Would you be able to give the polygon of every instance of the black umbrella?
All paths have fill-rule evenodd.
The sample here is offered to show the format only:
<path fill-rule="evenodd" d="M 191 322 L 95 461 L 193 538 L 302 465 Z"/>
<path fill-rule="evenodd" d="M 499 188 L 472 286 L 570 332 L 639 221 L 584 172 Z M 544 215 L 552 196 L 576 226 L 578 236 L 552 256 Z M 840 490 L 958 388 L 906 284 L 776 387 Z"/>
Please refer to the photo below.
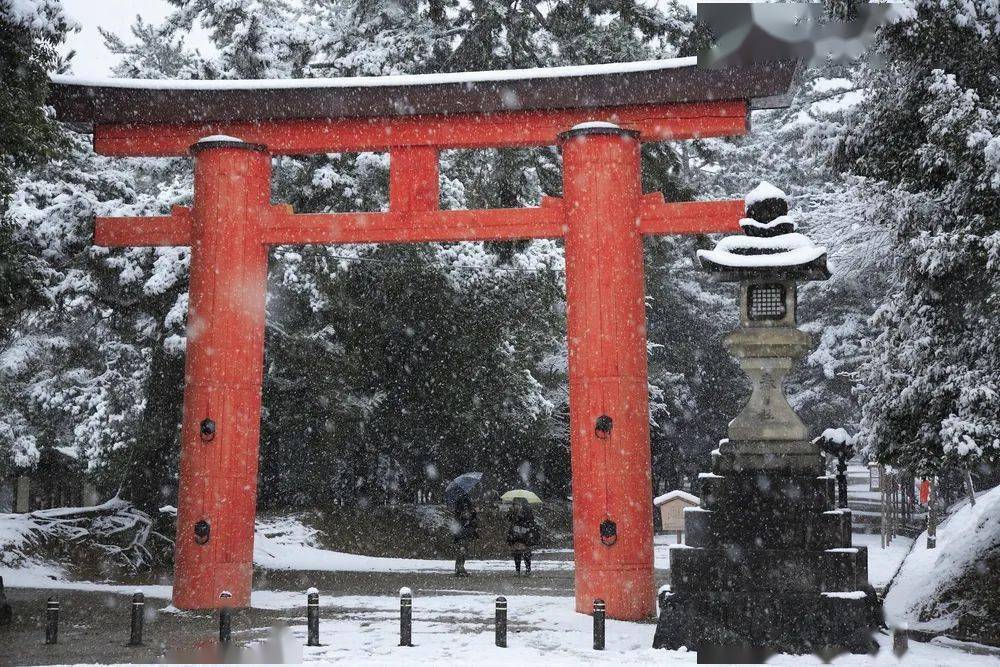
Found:
<path fill-rule="evenodd" d="M 483 473 L 479 472 L 468 472 L 457 477 L 449 483 L 445 490 L 445 499 L 446 503 L 449 507 L 454 508 L 461 497 L 469 495 L 473 489 L 479 485 L 482 479 Z"/>

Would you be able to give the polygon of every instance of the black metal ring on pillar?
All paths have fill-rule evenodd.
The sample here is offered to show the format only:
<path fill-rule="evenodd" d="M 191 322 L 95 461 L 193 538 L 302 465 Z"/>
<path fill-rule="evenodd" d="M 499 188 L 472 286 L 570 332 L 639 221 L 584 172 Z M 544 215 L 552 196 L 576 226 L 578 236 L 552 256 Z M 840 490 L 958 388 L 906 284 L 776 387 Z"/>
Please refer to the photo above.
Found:
<path fill-rule="evenodd" d="M 307 646 L 320 646 L 319 637 L 319 591 L 315 588 L 310 588 L 307 592 L 307 627 L 308 633 Z"/>
<path fill-rule="evenodd" d="M 497 647 L 507 648 L 507 599 L 503 596 L 498 596 L 495 601 L 495 643 Z"/>
<path fill-rule="evenodd" d="M 260 144 L 247 142 L 235 137 L 220 135 L 215 135 L 203 138 L 189 147 L 189 153 L 193 155 L 203 150 L 217 148 L 236 148 L 264 152 L 268 151 L 267 146 Z"/>
<path fill-rule="evenodd" d="M 590 135 L 617 135 L 634 139 L 640 138 L 640 132 L 623 128 L 611 122 L 597 121 L 591 121 L 579 124 L 566 131 L 559 133 L 557 137 L 559 145 L 567 141 L 581 136 Z"/>

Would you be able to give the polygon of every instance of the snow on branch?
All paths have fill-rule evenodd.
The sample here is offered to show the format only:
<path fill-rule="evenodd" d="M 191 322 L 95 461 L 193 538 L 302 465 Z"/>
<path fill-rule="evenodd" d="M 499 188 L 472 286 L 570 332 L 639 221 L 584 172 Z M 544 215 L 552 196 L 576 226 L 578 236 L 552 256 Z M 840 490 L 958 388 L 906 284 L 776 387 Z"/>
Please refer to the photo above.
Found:
<path fill-rule="evenodd" d="M 131 503 L 116 496 L 99 505 L 87 507 L 55 508 L 28 513 L 25 529 L 32 539 L 27 542 L 44 543 L 54 541 L 93 548 L 134 571 L 153 564 L 155 558 L 147 546 L 151 536 L 172 544 L 169 538 L 153 530 L 153 523 L 148 514 L 134 507 Z"/>

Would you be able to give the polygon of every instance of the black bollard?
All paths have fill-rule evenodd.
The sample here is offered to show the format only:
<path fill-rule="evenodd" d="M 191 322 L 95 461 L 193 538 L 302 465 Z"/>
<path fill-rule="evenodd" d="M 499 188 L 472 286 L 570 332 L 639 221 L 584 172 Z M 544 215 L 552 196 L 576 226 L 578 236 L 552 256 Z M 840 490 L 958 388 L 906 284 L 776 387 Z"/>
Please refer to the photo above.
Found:
<path fill-rule="evenodd" d="M 59 608 L 59 603 L 54 597 L 50 597 L 47 602 L 46 621 L 46 637 L 45 644 L 50 645 L 57 644 L 58 638 Z"/>
<path fill-rule="evenodd" d="M 497 647 L 507 648 L 507 599 L 503 596 L 497 596 L 495 603 L 495 642 Z"/>
<path fill-rule="evenodd" d="M 3 577 L 0 575 L 0 626 L 11 624 L 13 616 L 11 606 L 7 603 L 4 588 Z"/>
<path fill-rule="evenodd" d="M 412 646 L 412 594 L 409 588 L 403 586 L 400 590 L 400 646 L 404 646 L 408 647 Z"/>
<path fill-rule="evenodd" d="M 231 608 L 222 603 L 220 608 L 219 625 L 219 639 L 220 643 L 229 643 L 231 638 Z M 220 599 L 226 601 L 232 597 L 231 593 L 227 591 L 223 591 L 220 595 Z"/>
<path fill-rule="evenodd" d="M 143 642 L 142 640 L 144 617 L 144 594 L 138 591 L 133 594 L 131 609 L 131 626 L 130 639 L 127 646 L 142 646 Z"/>
<path fill-rule="evenodd" d="M 842 452 L 838 457 L 837 474 L 836 476 L 838 489 L 838 508 L 848 508 L 847 479 L 846 473 L 847 469 L 847 458 Z"/>
<path fill-rule="evenodd" d="M 307 646 L 320 646 L 319 637 L 319 591 L 315 588 L 310 588 L 307 592 L 307 623 L 308 633 Z"/>
<path fill-rule="evenodd" d="M 594 600 L 593 611 L 593 646 L 594 650 L 605 650 L 605 615 L 606 605 L 603 599 L 598 598 Z"/>

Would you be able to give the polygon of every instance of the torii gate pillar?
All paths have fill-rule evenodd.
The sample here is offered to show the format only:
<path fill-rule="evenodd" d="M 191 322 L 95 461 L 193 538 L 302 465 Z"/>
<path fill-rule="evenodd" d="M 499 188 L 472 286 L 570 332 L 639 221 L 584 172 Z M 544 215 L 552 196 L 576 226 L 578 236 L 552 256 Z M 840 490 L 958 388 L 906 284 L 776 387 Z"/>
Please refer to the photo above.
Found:
<path fill-rule="evenodd" d="M 595 598 L 605 599 L 610 618 L 636 620 L 649 617 L 655 609 L 645 305 L 642 237 L 639 226 L 641 191 L 639 134 L 607 123 L 576 128 L 560 136 L 563 158 L 568 347 L 574 543 L 577 612 L 590 613 Z M 598 418 L 611 417 L 611 430 L 598 429 Z M 604 523 L 608 534 L 600 534 Z"/>
<path fill-rule="evenodd" d="M 191 254 L 188 322 L 173 602 L 178 608 L 191 609 L 250 606 L 255 526 L 268 248 L 260 240 L 270 208 L 271 156 L 263 146 L 236 141 L 201 141 L 190 150 L 195 157 L 195 196 L 191 219 Z M 224 590 L 233 596 L 219 599 Z"/>

